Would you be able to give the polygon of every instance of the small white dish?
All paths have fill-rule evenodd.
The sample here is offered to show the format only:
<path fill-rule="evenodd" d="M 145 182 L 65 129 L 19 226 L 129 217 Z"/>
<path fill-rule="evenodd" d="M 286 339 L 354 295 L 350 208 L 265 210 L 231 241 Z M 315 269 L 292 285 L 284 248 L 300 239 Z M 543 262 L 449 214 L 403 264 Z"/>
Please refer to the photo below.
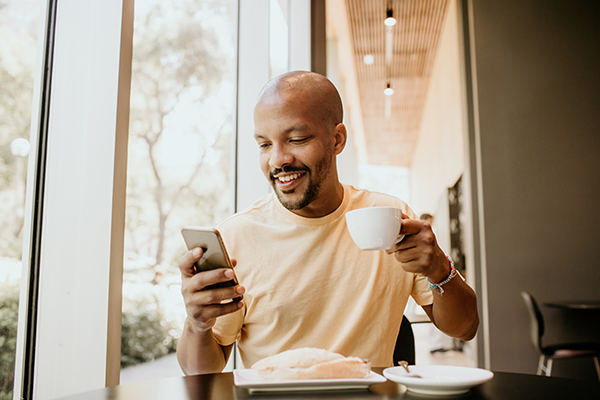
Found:
<path fill-rule="evenodd" d="M 408 391 L 421 394 L 432 395 L 456 395 L 466 393 L 473 387 L 484 383 L 492 379 L 494 375 L 493 372 L 484 369 L 454 366 L 436 365 L 430 366 L 409 366 L 410 372 L 419 375 L 423 378 L 409 377 L 404 367 L 394 367 L 383 369 L 383 375 L 388 379 L 406 386 Z"/>
<path fill-rule="evenodd" d="M 251 392 L 268 391 L 311 391 L 336 390 L 365 389 L 374 384 L 386 382 L 386 378 L 376 373 L 371 371 L 367 378 L 345 379 L 325 379 L 268 381 L 261 378 L 258 374 L 258 370 L 248 369 L 237 369 L 233 371 L 234 375 L 234 382 L 236 386 L 246 388 Z"/>

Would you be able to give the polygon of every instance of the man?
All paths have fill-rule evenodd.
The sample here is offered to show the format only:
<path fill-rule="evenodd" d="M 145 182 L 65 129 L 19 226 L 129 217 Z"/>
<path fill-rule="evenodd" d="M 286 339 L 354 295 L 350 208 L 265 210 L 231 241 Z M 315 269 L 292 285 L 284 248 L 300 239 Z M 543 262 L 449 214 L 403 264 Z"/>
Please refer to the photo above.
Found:
<path fill-rule="evenodd" d="M 455 349 L 459 351 L 462 347 L 462 343 L 458 340 L 451 338 L 444 334 L 438 328 L 432 327 L 429 333 L 429 339 L 430 353 L 432 354 L 440 352 L 444 352 Z M 424 213 L 420 215 L 419 219 L 428 223 L 433 227 L 434 225 L 434 216 L 428 213 Z"/>
<path fill-rule="evenodd" d="M 185 374 L 222 372 L 236 339 L 245 368 L 262 358 L 292 348 L 315 347 L 368 359 L 377 367 L 391 366 L 394 345 L 409 294 L 422 306 L 434 324 L 449 335 L 465 340 L 471 340 L 477 331 L 478 319 L 475 294 L 451 268 L 451 263 L 439 247 L 429 224 L 419 221 L 405 203 L 391 196 L 359 190 L 339 182 L 335 157 L 344 149 L 347 136 L 342 120 L 342 103 L 336 88 L 327 78 L 316 73 L 297 71 L 279 76 L 267 83 L 259 95 L 254 112 L 255 138 L 259 147 L 261 169 L 275 192 L 260 199 L 247 209 L 227 219 L 219 227 L 234 263 L 240 286 L 213 290 L 202 290 L 207 286 L 232 279 L 233 271 L 223 269 L 194 274 L 193 264 L 201 257 L 201 249 L 195 249 L 185 254 L 179 261 L 182 278 L 182 292 L 186 306 L 187 318 L 178 346 L 178 360 Z M 404 211 L 401 233 L 407 236 L 388 251 L 361 251 L 353 243 L 347 230 L 344 215 L 348 210 L 370 206 L 396 206 Z M 444 285 L 431 290 L 425 278 Z M 244 300 L 237 302 L 225 302 L 243 294 Z"/>

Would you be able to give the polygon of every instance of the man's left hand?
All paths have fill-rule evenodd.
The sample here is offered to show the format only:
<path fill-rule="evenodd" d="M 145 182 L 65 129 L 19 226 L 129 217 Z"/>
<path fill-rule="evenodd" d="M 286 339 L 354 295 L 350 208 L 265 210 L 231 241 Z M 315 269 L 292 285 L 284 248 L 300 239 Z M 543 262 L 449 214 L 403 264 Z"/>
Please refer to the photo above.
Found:
<path fill-rule="evenodd" d="M 408 216 L 403 213 L 400 233 L 405 235 L 404 239 L 386 251 L 389 254 L 394 253 L 396 259 L 400 262 L 403 269 L 409 272 L 428 277 L 433 282 L 439 282 L 445 279 L 450 273 L 450 267 L 449 262 L 445 254 L 439 247 L 434 233 L 430 224 L 424 221 L 410 219 Z"/>
<path fill-rule="evenodd" d="M 400 233 L 406 235 L 403 240 L 386 251 L 390 254 L 394 253 L 396 259 L 400 262 L 403 269 L 409 272 L 428 277 L 431 282 L 441 282 L 447 278 L 451 270 L 450 263 L 446 256 L 437 243 L 435 235 L 429 223 L 418 220 L 413 220 L 403 214 Z M 439 295 L 433 295 L 433 304 L 423 306 L 423 309 L 436 327 L 448 335 L 463 340 L 471 340 L 476 334 L 479 323 L 477 308 L 477 299 L 473 290 L 461 279 L 455 279 L 445 285 L 446 291 L 443 296 Z"/>

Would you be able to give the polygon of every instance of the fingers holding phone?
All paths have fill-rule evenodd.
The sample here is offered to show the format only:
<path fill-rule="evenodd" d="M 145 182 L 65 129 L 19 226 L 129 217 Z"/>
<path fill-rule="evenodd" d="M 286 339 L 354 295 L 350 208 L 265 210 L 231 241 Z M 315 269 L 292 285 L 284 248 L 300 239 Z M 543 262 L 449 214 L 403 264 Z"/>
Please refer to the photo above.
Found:
<path fill-rule="evenodd" d="M 196 248 L 183 255 L 179 262 L 179 266 L 182 276 L 182 290 L 189 293 L 210 291 L 215 290 L 215 292 L 201 297 L 209 297 L 213 298 L 213 303 L 218 304 L 222 303 L 228 300 L 240 301 L 245 288 L 237 283 L 237 279 L 233 270 L 236 260 L 231 260 L 232 268 L 218 268 L 206 269 L 198 271 L 197 263 L 202 257 L 203 250 L 200 248 Z M 229 289 L 227 290 L 217 290 L 215 289 Z"/>
<path fill-rule="evenodd" d="M 194 267 L 196 273 L 218 269 L 229 269 L 232 273 L 234 267 L 229 257 L 220 233 L 215 228 L 195 227 L 184 227 L 182 230 L 183 237 L 188 249 L 193 249 L 192 253 L 192 257 L 195 261 Z M 239 285 L 234 272 L 232 278 L 224 282 L 218 282 L 213 285 L 208 285 L 205 289 L 221 288 Z M 188 268 L 186 272 L 188 275 L 193 273 L 188 264 L 185 266 Z M 241 300 L 241 298 L 234 298 L 235 302 Z M 200 247 L 201 251 L 196 248 Z"/>
<path fill-rule="evenodd" d="M 190 250 L 182 256 L 179 260 L 179 267 L 181 274 L 183 278 L 188 278 L 194 276 L 197 272 L 195 266 L 196 262 L 201 258 L 203 251 L 199 246 Z"/>
<path fill-rule="evenodd" d="M 245 290 L 244 286 L 231 286 L 220 288 L 206 289 L 206 287 L 231 279 L 230 270 L 218 269 L 219 270 L 206 271 L 198 273 L 192 277 L 184 278 L 182 282 L 182 293 L 186 309 L 186 313 L 190 322 L 201 331 L 205 331 L 211 329 L 218 317 L 234 312 L 243 307 L 243 301 L 232 301 L 233 298 L 241 298 Z"/>
<path fill-rule="evenodd" d="M 182 293 L 186 307 L 188 318 L 192 318 L 201 330 L 210 329 L 214 324 L 215 318 L 235 311 L 243 306 L 241 301 L 245 288 L 239 285 L 233 269 L 236 261 L 229 258 L 222 240 L 217 230 L 211 228 L 193 227 L 186 227 L 181 231 L 189 251 L 180 258 L 179 265 L 182 277 Z"/>

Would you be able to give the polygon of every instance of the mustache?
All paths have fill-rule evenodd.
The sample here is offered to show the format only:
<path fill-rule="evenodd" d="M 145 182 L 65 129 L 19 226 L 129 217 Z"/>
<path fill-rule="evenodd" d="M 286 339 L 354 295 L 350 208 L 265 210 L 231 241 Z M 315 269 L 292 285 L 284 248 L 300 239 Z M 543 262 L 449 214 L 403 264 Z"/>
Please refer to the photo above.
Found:
<path fill-rule="evenodd" d="M 271 171 L 269 175 L 271 180 L 277 179 L 275 177 L 275 176 L 281 173 L 300 172 L 305 172 L 309 173 L 311 172 L 310 168 L 304 165 L 304 166 L 295 167 L 291 166 L 286 166 L 282 168 L 275 168 L 275 169 Z"/>

